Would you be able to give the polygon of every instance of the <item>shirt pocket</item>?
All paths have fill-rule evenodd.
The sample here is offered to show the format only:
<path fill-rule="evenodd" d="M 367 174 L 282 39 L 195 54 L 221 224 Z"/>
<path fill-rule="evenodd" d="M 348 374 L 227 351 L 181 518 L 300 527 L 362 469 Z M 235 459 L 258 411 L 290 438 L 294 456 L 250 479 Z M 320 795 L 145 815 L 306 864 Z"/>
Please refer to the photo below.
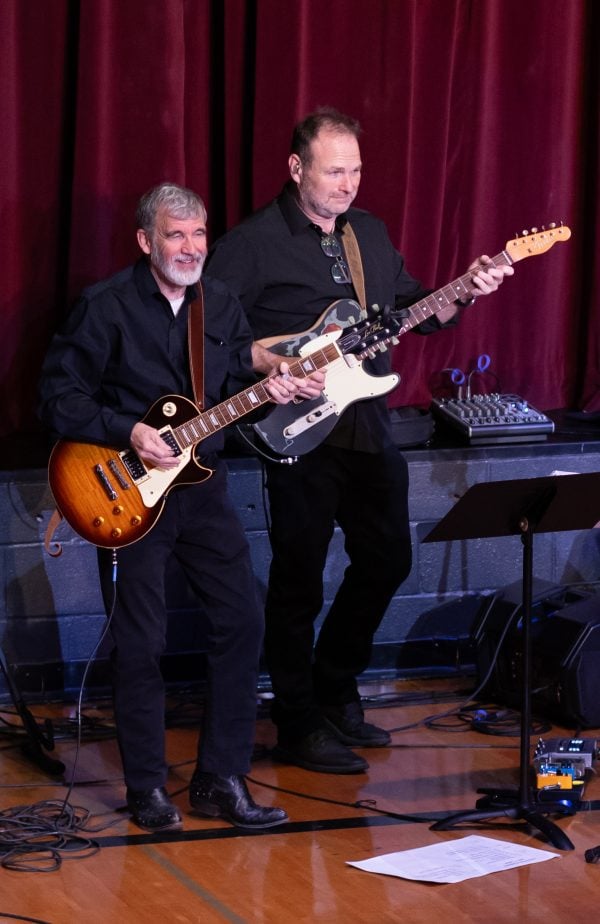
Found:
<path fill-rule="evenodd" d="M 217 403 L 220 399 L 223 385 L 228 377 L 230 358 L 230 347 L 227 341 L 218 335 L 205 331 L 204 346 L 204 385 L 207 402 L 211 404 Z"/>

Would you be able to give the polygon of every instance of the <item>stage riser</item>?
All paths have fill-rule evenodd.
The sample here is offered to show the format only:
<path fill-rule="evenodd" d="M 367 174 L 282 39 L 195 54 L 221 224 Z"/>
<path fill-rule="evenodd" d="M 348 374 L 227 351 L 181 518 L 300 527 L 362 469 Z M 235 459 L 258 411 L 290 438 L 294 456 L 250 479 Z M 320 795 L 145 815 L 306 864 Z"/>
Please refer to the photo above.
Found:
<path fill-rule="evenodd" d="M 420 542 L 471 485 L 483 481 L 547 476 L 556 470 L 576 472 L 600 471 L 600 442 L 568 443 L 406 450 L 410 471 L 410 506 L 415 555 L 411 575 L 396 595 L 377 634 L 371 675 L 433 670 L 468 670 L 474 663 L 469 636 L 478 599 L 521 578 L 522 548 L 520 537 L 426 544 Z M 27 695 L 60 695 L 76 689 L 84 665 L 105 624 L 97 581 L 95 550 L 62 525 L 58 532 L 64 554 L 53 559 L 43 550 L 43 537 L 53 506 L 44 469 L 24 470 L 0 473 L 0 581 L 3 604 L 0 620 L 2 647 Z M 534 564 L 536 577 L 559 585 L 600 579 L 600 531 L 591 531 L 535 535 Z M 259 586 L 264 595 L 270 558 L 260 466 L 253 458 L 229 459 L 231 493 L 246 530 Z M 175 570 L 168 581 L 171 622 L 167 660 L 169 678 L 184 683 L 194 681 L 201 659 L 190 659 L 190 653 L 202 651 L 204 643 L 203 623 Z M 347 563 L 339 530 L 332 543 L 325 576 L 326 609 Z M 102 652 L 90 682 L 102 686 L 107 675 Z"/>

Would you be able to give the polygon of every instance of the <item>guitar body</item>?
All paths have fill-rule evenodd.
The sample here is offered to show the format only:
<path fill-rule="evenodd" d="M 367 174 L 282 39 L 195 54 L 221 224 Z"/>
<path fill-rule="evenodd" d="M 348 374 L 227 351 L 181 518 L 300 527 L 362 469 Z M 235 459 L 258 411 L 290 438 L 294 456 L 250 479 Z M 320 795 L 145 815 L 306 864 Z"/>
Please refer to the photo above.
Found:
<path fill-rule="evenodd" d="M 144 463 L 132 449 L 121 449 L 61 439 L 54 447 L 50 457 L 48 472 L 50 487 L 60 512 L 78 535 L 95 545 L 105 548 L 119 548 L 137 541 L 149 532 L 160 516 L 168 492 L 178 485 L 202 482 L 211 476 L 212 470 L 197 463 L 191 446 L 182 450 L 176 445 L 181 464 L 175 469 L 163 470 Z M 182 396 L 170 395 L 159 399 L 150 409 L 142 422 L 159 430 L 168 443 L 172 443 L 172 429 L 198 416 L 197 406 Z"/>
<path fill-rule="evenodd" d="M 400 376 L 396 373 L 380 376 L 370 374 L 364 368 L 361 360 L 351 353 L 342 355 L 327 367 L 325 389 L 317 399 L 303 400 L 274 407 L 267 417 L 253 425 L 253 429 L 270 449 L 282 455 L 302 455 L 312 450 L 324 440 L 333 428 L 346 408 L 357 401 L 382 396 L 392 391 L 400 383 Z M 339 338 L 340 331 L 306 342 L 300 351 L 300 356 L 308 354 L 330 338 Z"/>
<path fill-rule="evenodd" d="M 350 352 L 327 366 L 325 389 L 317 399 L 302 400 L 285 405 L 278 405 L 261 421 L 251 426 L 270 449 L 280 454 L 302 455 L 312 450 L 324 440 L 334 427 L 344 410 L 356 401 L 385 395 L 394 389 L 400 381 L 400 375 L 373 376 L 364 369 L 361 362 Z M 279 339 L 275 337 L 259 340 L 260 345 L 286 358 L 307 356 L 328 342 L 338 339 L 344 330 L 364 322 L 367 315 L 354 300 L 338 300 L 328 307 L 311 329 Z"/>

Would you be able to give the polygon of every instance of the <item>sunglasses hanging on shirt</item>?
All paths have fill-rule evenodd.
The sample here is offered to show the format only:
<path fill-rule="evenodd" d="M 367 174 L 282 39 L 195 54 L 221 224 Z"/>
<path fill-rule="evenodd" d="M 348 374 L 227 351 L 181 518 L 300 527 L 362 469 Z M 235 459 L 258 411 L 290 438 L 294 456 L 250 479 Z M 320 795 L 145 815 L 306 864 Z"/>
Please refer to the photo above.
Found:
<path fill-rule="evenodd" d="M 335 261 L 331 266 L 331 274 L 335 283 L 340 284 L 352 284 L 349 266 L 342 256 L 342 247 L 336 237 L 332 234 L 321 235 L 320 242 L 321 248 L 326 256 L 334 259 Z"/>

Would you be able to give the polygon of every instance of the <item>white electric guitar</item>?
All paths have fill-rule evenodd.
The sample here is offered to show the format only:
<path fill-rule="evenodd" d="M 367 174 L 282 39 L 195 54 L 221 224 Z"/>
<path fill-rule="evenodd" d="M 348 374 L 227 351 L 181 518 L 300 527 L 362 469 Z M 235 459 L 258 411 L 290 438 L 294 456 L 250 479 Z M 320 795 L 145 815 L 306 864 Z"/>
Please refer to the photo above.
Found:
<path fill-rule="evenodd" d="M 311 353 L 335 341 L 339 356 L 327 366 L 325 388 L 318 398 L 301 400 L 275 407 L 265 419 L 253 425 L 253 429 L 272 450 L 283 455 L 301 455 L 313 449 L 327 437 L 345 409 L 355 402 L 388 394 L 400 383 L 400 376 L 395 373 L 380 376 L 370 374 L 363 366 L 363 360 L 397 343 L 399 337 L 459 299 L 471 295 L 471 274 L 467 273 L 404 310 L 383 312 L 378 318 L 367 320 L 358 303 L 351 300 L 341 300 L 334 303 L 326 310 L 313 327 L 300 333 L 258 340 L 262 346 L 285 358 L 310 357 Z M 553 224 L 543 231 L 524 232 L 522 236 L 507 242 L 504 250 L 491 259 L 494 266 L 511 265 L 525 258 L 547 252 L 556 242 L 569 240 L 572 231 L 566 226 Z M 361 336 L 361 332 L 369 333 L 367 338 Z"/>

